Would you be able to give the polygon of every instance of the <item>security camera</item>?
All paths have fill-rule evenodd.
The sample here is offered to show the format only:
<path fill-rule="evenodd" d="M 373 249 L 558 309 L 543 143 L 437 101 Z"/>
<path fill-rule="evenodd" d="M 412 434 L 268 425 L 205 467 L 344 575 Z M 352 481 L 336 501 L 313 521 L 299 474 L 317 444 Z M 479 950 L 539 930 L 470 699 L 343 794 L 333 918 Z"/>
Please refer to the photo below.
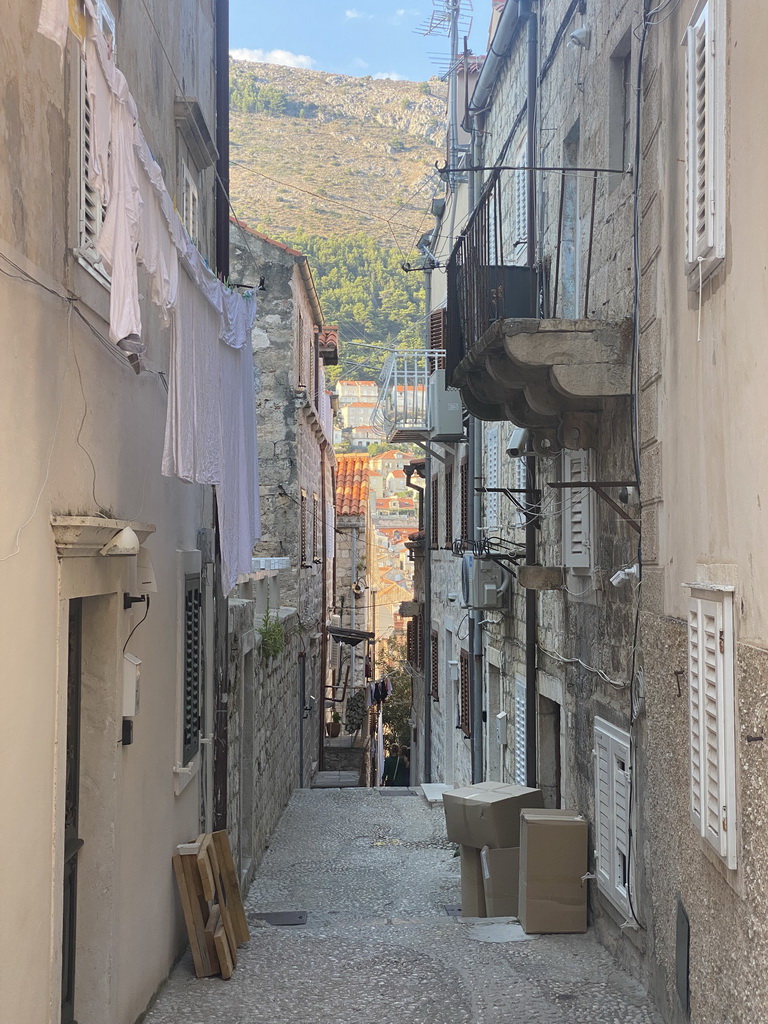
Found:
<path fill-rule="evenodd" d="M 516 428 L 509 437 L 506 448 L 506 454 L 512 458 L 520 457 L 526 454 L 526 449 L 528 437 L 528 430 L 525 428 Z"/>
<path fill-rule="evenodd" d="M 630 567 L 618 570 L 614 575 L 610 577 L 610 582 L 614 587 L 618 587 L 622 585 L 626 582 L 632 579 L 640 579 L 640 574 L 639 565 L 635 564 Z"/>
<path fill-rule="evenodd" d="M 589 28 L 583 26 L 576 29 L 570 33 L 570 42 L 579 47 L 584 48 L 589 48 L 591 36 L 591 33 Z"/>

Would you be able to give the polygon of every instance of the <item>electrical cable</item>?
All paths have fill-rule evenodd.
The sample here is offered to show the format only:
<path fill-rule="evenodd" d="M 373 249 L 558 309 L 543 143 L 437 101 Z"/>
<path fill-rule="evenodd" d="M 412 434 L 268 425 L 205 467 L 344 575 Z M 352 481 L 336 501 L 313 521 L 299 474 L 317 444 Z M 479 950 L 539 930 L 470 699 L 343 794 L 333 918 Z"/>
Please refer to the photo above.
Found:
<path fill-rule="evenodd" d="M 122 653 L 125 654 L 127 646 L 131 638 L 139 627 L 144 623 L 148 615 L 150 606 L 150 596 L 147 592 L 146 597 L 146 608 L 145 613 L 141 620 L 135 625 L 129 634 L 124 644 Z"/>
<path fill-rule="evenodd" d="M 624 690 L 629 688 L 631 684 L 630 681 L 612 679 L 602 670 L 589 665 L 578 658 L 568 658 L 546 648 L 539 641 L 536 646 L 541 652 L 564 664 L 577 664 L 586 670 L 594 674 L 613 687 L 618 690 Z"/>

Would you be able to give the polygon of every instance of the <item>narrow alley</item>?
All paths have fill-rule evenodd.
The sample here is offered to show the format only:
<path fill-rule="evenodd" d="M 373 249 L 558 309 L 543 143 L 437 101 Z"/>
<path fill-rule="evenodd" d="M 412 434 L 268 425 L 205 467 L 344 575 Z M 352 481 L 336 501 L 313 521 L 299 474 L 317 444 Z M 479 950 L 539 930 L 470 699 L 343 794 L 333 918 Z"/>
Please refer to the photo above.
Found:
<path fill-rule="evenodd" d="M 196 981 L 189 952 L 181 959 L 145 1021 L 149 1024 L 355 1024 L 368 1020 L 414 1024 L 578 1024 L 657 1024 L 660 1020 L 638 986 L 590 935 L 527 936 L 509 919 L 463 920 L 448 913 L 459 904 L 459 862 L 445 836 L 443 807 L 428 804 L 419 790 L 303 789 L 295 792 L 264 857 L 245 903 L 252 939 L 241 949 L 235 974 L 226 982 L 216 977 Z M 262 922 L 260 913 L 307 911 L 305 925 L 275 926 Z"/>

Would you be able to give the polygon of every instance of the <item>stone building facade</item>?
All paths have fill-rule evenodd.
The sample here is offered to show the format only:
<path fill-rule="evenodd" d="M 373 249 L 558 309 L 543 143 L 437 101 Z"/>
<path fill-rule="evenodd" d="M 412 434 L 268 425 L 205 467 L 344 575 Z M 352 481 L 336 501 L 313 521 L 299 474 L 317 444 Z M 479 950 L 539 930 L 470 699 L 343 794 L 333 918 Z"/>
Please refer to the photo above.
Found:
<path fill-rule="evenodd" d="M 330 396 L 325 386 L 324 361 L 337 362 L 336 333 L 324 327 L 322 313 L 307 259 L 301 253 L 233 221 L 230 236 L 233 280 L 255 287 L 259 305 L 253 332 L 255 402 L 258 427 L 263 537 L 254 550 L 255 559 L 282 560 L 276 563 L 281 605 L 296 610 L 294 629 L 299 630 L 307 689 L 319 699 L 330 680 L 326 628 L 333 598 L 335 537 L 334 482 L 336 463 L 332 445 L 332 414 Z"/>

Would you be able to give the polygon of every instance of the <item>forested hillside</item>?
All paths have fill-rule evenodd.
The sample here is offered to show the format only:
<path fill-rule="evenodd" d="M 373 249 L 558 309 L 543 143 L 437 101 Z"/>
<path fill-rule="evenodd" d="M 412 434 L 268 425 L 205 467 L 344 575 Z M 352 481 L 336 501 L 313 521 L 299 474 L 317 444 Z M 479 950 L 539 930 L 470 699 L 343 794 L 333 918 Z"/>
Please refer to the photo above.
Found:
<path fill-rule="evenodd" d="M 232 61 L 230 85 L 231 119 L 231 190 L 236 213 L 247 225 L 308 254 L 326 321 L 340 323 L 342 361 L 334 376 L 376 378 L 388 349 L 420 344 L 424 313 L 422 273 L 404 273 L 400 264 L 416 258 L 416 241 L 432 224 L 429 209 L 432 196 L 444 188 L 433 166 L 442 160 L 446 87 L 438 78 L 422 83 L 357 78 L 279 66 Z"/>

